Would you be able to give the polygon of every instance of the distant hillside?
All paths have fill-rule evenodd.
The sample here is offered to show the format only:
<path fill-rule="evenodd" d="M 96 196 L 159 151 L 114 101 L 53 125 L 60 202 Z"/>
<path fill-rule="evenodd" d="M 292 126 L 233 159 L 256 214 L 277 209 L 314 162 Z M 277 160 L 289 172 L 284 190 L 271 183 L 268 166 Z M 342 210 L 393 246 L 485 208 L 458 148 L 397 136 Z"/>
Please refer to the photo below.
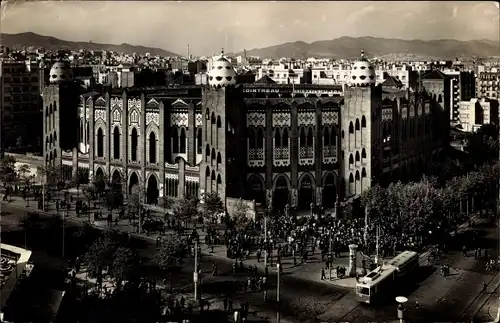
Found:
<path fill-rule="evenodd" d="M 132 45 L 124 43 L 120 45 L 110 44 L 102 44 L 90 42 L 76 42 L 63 40 L 49 36 L 45 36 L 30 32 L 25 33 L 13 34 L 1 33 L 1 44 L 7 47 L 14 48 L 21 48 L 27 46 L 42 47 L 48 50 L 56 50 L 64 48 L 64 49 L 77 50 L 83 49 L 88 50 L 102 50 L 129 53 L 137 53 L 141 54 L 150 53 L 151 55 L 170 56 L 179 56 L 176 54 L 162 49 Z"/>
<path fill-rule="evenodd" d="M 263 48 L 247 50 L 247 55 L 254 56 L 274 58 L 287 57 L 299 58 L 318 57 L 333 58 L 337 59 L 342 58 L 351 58 L 358 57 L 361 49 L 364 49 L 368 57 L 378 57 L 386 55 L 396 55 L 406 54 L 418 57 L 430 57 L 436 59 L 453 59 L 457 57 L 468 57 L 472 56 L 485 57 L 497 55 L 500 53 L 500 46 L 498 42 L 483 39 L 481 40 L 463 41 L 451 40 L 430 40 L 432 41 L 390 39 L 371 37 L 362 37 L 358 38 L 346 37 L 337 38 L 337 39 L 307 43 L 300 41 L 287 43 L 279 45 Z M 234 55 L 243 55 L 242 52 Z"/>

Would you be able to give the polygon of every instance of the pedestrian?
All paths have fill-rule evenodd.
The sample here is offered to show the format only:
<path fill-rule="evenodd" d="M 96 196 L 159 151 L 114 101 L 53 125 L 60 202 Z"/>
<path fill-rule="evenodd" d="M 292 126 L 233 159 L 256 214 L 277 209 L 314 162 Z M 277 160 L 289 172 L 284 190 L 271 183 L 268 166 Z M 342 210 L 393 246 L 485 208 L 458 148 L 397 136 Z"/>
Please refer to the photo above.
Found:
<path fill-rule="evenodd" d="M 233 318 L 234 318 L 234 322 L 237 323 L 239 322 L 239 313 L 238 311 L 234 311 Z"/>
<path fill-rule="evenodd" d="M 228 301 L 227 297 L 223 299 L 223 302 L 224 312 L 227 312 L 228 305 Z"/>
<path fill-rule="evenodd" d="M 233 309 L 233 302 L 232 298 L 229 298 L 228 301 L 228 310 L 230 313 Z"/>
<path fill-rule="evenodd" d="M 467 248 L 464 244 L 462 252 L 464 257 L 468 256 L 467 255 Z"/>
<path fill-rule="evenodd" d="M 326 268 L 321 268 L 321 280 L 326 280 L 325 269 Z"/>
<path fill-rule="evenodd" d="M 267 303 L 267 291 L 265 290 L 263 291 L 264 303 Z"/>
<path fill-rule="evenodd" d="M 259 249 L 257 252 L 257 259 L 258 263 L 260 263 L 261 257 L 261 252 Z"/>

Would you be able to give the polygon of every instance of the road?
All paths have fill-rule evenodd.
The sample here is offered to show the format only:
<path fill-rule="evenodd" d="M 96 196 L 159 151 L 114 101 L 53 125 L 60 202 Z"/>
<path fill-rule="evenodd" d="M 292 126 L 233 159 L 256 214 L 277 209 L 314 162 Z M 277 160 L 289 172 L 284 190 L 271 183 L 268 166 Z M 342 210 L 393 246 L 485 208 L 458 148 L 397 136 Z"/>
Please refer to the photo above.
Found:
<path fill-rule="evenodd" d="M 495 291 L 497 280 L 494 273 L 485 273 L 483 266 L 484 260 L 476 260 L 473 256 L 463 257 L 458 245 L 452 247 L 443 259 L 434 262 L 422 270 L 423 274 L 420 282 L 413 290 L 409 290 L 405 296 L 409 297 L 408 311 L 411 321 L 451 321 L 461 318 L 465 315 L 474 315 L 480 311 L 483 298 L 480 291 L 484 282 L 490 283 L 489 290 Z M 281 302 L 282 322 L 314 322 L 318 321 L 331 322 L 346 321 L 351 322 L 390 321 L 396 319 L 396 308 L 394 303 L 379 307 L 364 306 L 356 301 L 353 292 L 339 287 L 321 283 L 309 282 L 284 274 L 281 281 Z M 234 276 L 230 274 L 232 261 L 204 254 L 201 258 L 202 277 L 201 294 L 215 304 L 225 295 L 232 295 L 237 307 L 240 300 L 249 300 L 253 311 L 259 316 L 275 318 L 275 300 L 276 279 L 274 275 L 270 279 L 271 286 L 268 295 L 269 302 L 264 303 L 262 293 L 244 293 L 240 283 L 247 278 L 244 274 Z M 10 236 L 7 232 L 16 230 L 22 234 L 17 227 L 17 221 L 24 213 L 18 209 L 5 205 L 2 220 L 2 241 L 9 243 Z M 192 259 L 188 259 L 182 271 L 175 279 L 173 283 L 175 290 L 192 295 Z M 488 224 L 482 224 L 477 227 L 480 237 L 477 242 L 480 246 L 495 249 L 498 244 L 498 225 L 494 228 Z M 134 243 L 138 248 L 142 257 L 152 259 L 156 250 L 154 242 L 147 242 L 136 238 Z M 39 264 L 45 267 L 44 261 L 47 248 L 43 243 L 31 243 L 28 237 L 28 244 L 34 253 L 35 265 Z M 451 267 L 451 276 L 444 278 L 439 273 L 439 266 L 445 263 Z M 161 277 L 152 260 L 147 263 L 150 275 Z M 219 275 L 214 277 L 211 273 L 213 261 L 219 265 Z M 417 299 L 423 308 L 417 313 L 413 306 Z M 56 248 L 54 257 L 60 259 L 60 248 Z M 21 243 L 18 236 L 17 245 Z M 69 253 L 72 246 L 67 247 Z M 58 262 L 50 260 L 51 264 Z M 161 285 L 161 278 L 157 279 Z"/>

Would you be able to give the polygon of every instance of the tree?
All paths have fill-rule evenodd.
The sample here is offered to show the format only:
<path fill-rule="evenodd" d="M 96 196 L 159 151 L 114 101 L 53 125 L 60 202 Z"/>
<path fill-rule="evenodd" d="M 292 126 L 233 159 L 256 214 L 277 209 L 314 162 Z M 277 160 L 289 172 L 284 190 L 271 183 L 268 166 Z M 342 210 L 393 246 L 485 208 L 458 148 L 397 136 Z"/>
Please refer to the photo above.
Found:
<path fill-rule="evenodd" d="M 185 197 L 185 198 L 178 201 L 174 207 L 174 217 L 177 219 L 181 219 L 187 223 L 195 219 L 199 216 L 198 205 L 198 200 L 194 198 Z"/>
<path fill-rule="evenodd" d="M 235 203 L 233 207 L 233 222 L 236 230 L 240 232 L 246 231 L 248 228 L 249 223 L 249 219 L 247 215 L 247 211 L 249 210 L 249 207 L 242 199 L 238 199 Z"/>
<path fill-rule="evenodd" d="M 158 265 L 162 272 L 168 275 L 170 279 L 171 285 L 171 292 L 173 289 L 173 282 L 172 280 L 173 274 L 179 271 L 182 265 L 187 254 L 187 244 L 180 234 L 176 233 L 168 233 L 164 238 L 161 246 L 158 250 L 155 256 Z"/>
<path fill-rule="evenodd" d="M 102 271 L 106 266 L 110 266 L 113 261 L 113 256 L 119 245 L 119 240 L 118 233 L 114 231 L 106 231 L 103 235 L 98 238 L 90 247 L 84 256 L 84 259 L 87 266 L 87 270 L 89 277 L 98 279 L 102 277 Z"/>
<path fill-rule="evenodd" d="M 376 185 L 362 193 L 361 198 L 362 207 L 368 207 L 369 212 L 371 216 L 382 216 L 387 214 L 387 190 L 383 188 L 378 185 Z"/>
<path fill-rule="evenodd" d="M 218 214 L 224 212 L 224 205 L 222 200 L 218 192 L 208 192 L 210 193 L 205 193 L 203 197 L 203 205 L 204 213 L 207 218 L 211 219 Z"/>
<path fill-rule="evenodd" d="M 132 187 L 131 193 L 129 194 L 127 202 L 128 204 L 129 213 L 136 214 L 138 214 L 141 209 L 144 198 L 145 193 L 145 189 L 143 185 L 139 184 L 137 184 Z"/>
<path fill-rule="evenodd" d="M 15 166 L 16 160 L 13 156 L 7 155 L 3 155 L 2 159 L 0 161 L 0 172 L 1 180 L 5 183 L 9 183 L 13 182 L 16 178 Z"/>
<path fill-rule="evenodd" d="M 28 204 L 28 198 L 32 180 L 34 179 L 34 175 L 31 174 L 31 170 L 29 166 L 25 164 L 23 164 L 19 169 L 18 171 L 20 179 L 22 179 L 24 183 L 26 190 L 26 194 L 25 198 Z"/>
<path fill-rule="evenodd" d="M 470 134 L 466 140 L 466 149 L 469 153 L 475 160 L 477 164 L 483 164 L 488 161 L 495 159 L 498 159 L 499 145 L 499 129 L 497 124 L 484 124 L 478 131 L 474 133 Z"/>
<path fill-rule="evenodd" d="M 127 281 L 130 283 L 137 284 L 142 276 L 142 266 L 141 262 L 137 253 L 130 248 L 118 247 L 113 255 L 113 259 L 111 267 L 111 276 L 115 279 L 118 289 L 123 281 Z"/>

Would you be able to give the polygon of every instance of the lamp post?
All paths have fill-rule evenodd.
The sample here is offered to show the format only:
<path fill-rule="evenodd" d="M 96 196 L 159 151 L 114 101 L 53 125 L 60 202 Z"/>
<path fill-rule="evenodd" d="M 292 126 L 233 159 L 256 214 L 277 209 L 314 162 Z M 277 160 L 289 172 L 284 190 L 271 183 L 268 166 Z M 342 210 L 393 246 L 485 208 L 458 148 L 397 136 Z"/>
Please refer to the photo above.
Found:
<path fill-rule="evenodd" d="M 66 257 L 65 256 L 65 217 L 68 216 L 69 212 L 69 204 L 67 204 L 66 207 L 65 213 L 63 214 L 62 225 L 62 258 Z"/>
<path fill-rule="evenodd" d="M 397 303 L 398 303 L 397 311 L 397 315 L 400 323 L 403 323 L 404 321 L 404 304 L 409 300 L 405 297 L 403 296 L 399 296 L 395 298 Z"/>
<path fill-rule="evenodd" d="M 198 273 L 198 243 L 197 239 L 195 239 L 194 262 L 193 280 L 194 284 L 194 299 L 197 300 L 198 298 L 198 278 L 199 280 Z"/>
<path fill-rule="evenodd" d="M 277 267 L 277 294 L 276 292 L 277 302 L 277 323 L 280 323 L 280 264 L 278 263 L 276 267 Z"/>
<path fill-rule="evenodd" d="M 312 218 L 313 216 L 314 206 L 315 206 L 313 202 L 311 202 L 310 205 L 310 214 Z"/>

